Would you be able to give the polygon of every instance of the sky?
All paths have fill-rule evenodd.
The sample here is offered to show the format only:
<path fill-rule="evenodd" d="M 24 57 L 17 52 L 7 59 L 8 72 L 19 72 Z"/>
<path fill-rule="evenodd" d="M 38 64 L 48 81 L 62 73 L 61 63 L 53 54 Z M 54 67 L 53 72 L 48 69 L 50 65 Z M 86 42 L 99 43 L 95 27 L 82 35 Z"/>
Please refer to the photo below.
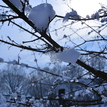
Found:
<path fill-rule="evenodd" d="M 78 13 L 80 15 L 83 17 L 84 17 L 88 14 L 91 15 L 92 13 L 97 11 L 100 7 L 99 3 L 103 4 L 107 4 L 107 0 L 86 0 L 88 1 L 84 0 L 65 0 L 65 2 L 61 0 L 47 0 L 48 3 L 50 3 L 53 7 L 56 12 L 57 15 L 62 15 L 63 17 L 66 13 L 71 11 L 71 8 L 75 9 Z M 19 53 L 21 57 L 21 62 L 29 64 L 33 66 L 36 66 L 36 63 L 34 62 L 34 58 L 33 54 L 32 56 L 33 52 L 26 51 L 20 52 L 20 50 L 14 47 L 6 46 L 8 45 L 1 44 L 0 47 L 1 52 L 0 53 L 0 58 L 1 56 L 4 60 L 9 61 L 7 60 L 12 60 L 16 59 L 16 61 Z M 6 22 L 2 28 L 1 30 L 0 28 L 0 36 L 4 38 L 8 37 L 6 36 L 11 36 L 11 38 L 17 40 L 15 41 L 20 41 L 22 39 L 28 40 L 29 39 L 29 35 L 26 33 L 19 30 L 15 30 L 17 29 L 17 27 L 10 25 L 12 26 L 8 26 L 8 23 L 7 24 Z M 47 61 L 48 63 L 50 58 L 46 55 L 44 57 L 44 55 L 40 53 L 39 55 L 36 55 L 36 58 L 39 59 L 38 62 L 39 66 L 43 67 L 48 66 Z M 46 0 L 30 0 L 30 4 L 32 4 L 32 8 L 33 7 L 40 4 L 41 3 L 45 3 L 46 1 Z M 0 4 L 3 4 L 2 0 L 1 2 L 0 0 Z"/>
<path fill-rule="evenodd" d="M 72 1 L 70 5 L 71 5 L 71 8 L 72 6 L 75 10 L 79 11 L 77 12 L 81 14 L 81 16 L 85 17 L 87 14 L 90 15 L 95 12 L 101 7 L 100 4 L 107 4 L 107 0 L 70 0 Z"/>

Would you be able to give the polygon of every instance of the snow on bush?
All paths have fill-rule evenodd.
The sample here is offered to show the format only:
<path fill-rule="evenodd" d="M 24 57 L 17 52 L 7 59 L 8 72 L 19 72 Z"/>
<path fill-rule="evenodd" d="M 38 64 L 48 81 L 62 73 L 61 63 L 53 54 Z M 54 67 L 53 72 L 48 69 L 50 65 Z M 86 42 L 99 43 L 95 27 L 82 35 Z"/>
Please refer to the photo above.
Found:
<path fill-rule="evenodd" d="M 52 5 L 47 3 L 43 3 L 43 4 L 38 5 L 32 8 L 31 11 L 29 15 L 29 20 L 31 20 L 34 24 L 38 32 L 42 32 L 42 31 L 47 29 L 48 27 L 49 22 L 55 17 L 55 11 L 53 9 Z"/>

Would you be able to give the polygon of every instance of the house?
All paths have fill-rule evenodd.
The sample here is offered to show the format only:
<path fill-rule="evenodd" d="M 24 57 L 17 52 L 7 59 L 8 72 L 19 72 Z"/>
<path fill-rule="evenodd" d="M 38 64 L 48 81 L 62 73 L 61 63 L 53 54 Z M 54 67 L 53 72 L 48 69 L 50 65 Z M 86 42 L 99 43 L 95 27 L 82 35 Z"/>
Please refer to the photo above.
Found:
<path fill-rule="evenodd" d="M 80 106 L 96 105 L 104 103 L 101 100 L 101 96 L 99 94 L 96 90 L 93 89 L 95 88 L 90 88 L 90 87 L 95 85 L 94 81 L 92 84 L 91 82 L 92 80 L 91 79 L 83 78 L 82 78 L 78 80 L 76 78 L 74 79 L 73 80 L 68 77 L 59 77 L 54 81 L 51 91 L 52 89 L 52 92 L 54 96 L 54 98 L 58 99 L 60 105 L 69 106 L 77 105 Z M 88 83 L 89 85 L 89 86 L 87 85 Z"/>

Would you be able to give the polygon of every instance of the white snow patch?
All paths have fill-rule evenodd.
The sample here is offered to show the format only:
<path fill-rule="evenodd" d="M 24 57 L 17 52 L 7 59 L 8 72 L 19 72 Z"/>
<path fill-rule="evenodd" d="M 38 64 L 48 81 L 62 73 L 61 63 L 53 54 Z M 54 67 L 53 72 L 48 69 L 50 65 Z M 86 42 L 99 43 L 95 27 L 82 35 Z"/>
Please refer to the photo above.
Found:
<path fill-rule="evenodd" d="M 47 3 L 43 3 L 43 4 L 38 5 L 32 8 L 32 9 L 28 17 L 29 17 L 29 21 L 30 19 L 34 24 L 37 29 L 38 32 L 40 32 L 47 29 L 48 27 L 49 22 L 53 19 L 55 15 L 55 11 L 53 9 L 52 5 Z"/>
<path fill-rule="evenodd" d="M 9 0 L 15 7 L 21 11 L 22 11 L 22 6 L 23 8 L 21 1 L 19 0 Z"/>
<path fill-rule="evenodd" d="M 70 18 L 77 20 L 75 19 L 79 19 L 79 15 L 78 15 L 77 11 L 73 10 L 71 12 L 67 13 L 66 14 L 63 20 L 63 22 L 69 21 L 67 20 Z"/>
<path fill-rule="evenodd" d="M 80 55 L 81 54 L 74 49 L 69 49 L 71 50 L 62 51 L 64 52 L 57 53 L 53 55 L 54 60 L 56 60 L 60 62 L 61 61 L 62 63 L 62 61 L 70 63 L 75 63 L 79 57 Z"/>

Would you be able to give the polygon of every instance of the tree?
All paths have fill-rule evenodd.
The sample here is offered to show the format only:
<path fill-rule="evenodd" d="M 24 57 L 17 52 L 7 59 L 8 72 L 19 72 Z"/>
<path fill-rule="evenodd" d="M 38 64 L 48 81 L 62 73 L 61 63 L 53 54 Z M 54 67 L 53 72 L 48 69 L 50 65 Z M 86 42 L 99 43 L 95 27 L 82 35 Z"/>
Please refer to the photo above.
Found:
<path fill-rule="evenodd" d="M 42 95 L 46 93 L 44 91 L 43 93 L 43 88 L 44 88 L 40 80 L 39 81 L 39 77 L 38 76 L 40 75 L 35 75 L 35 73 L 31 74 L 33 75 L 29 75 L 29 77 L 27 85 L 27 90 L 26 94 L 30 94 L 28 95 L 33 96 L 36 98 L 41 98 L 44 96 Z"/>
<path fill-rule="evenodd" d="M 0 91 L 1 89 L 2 94 L 7 94 L 7 95 L 12 93 L 16 93 L 15 92 L 19 94 L 19 95 L 23 93 L 24 93 L 25 84 L 27 83 L 25 83 L 26 79 L 25 74 L 22 68 L 16 67 L 18 66 L 7 65 L 6 69 L 2 71 L 1 72 L 0 82 L 1 86 Z"/>
<path fill-rule="evenodd" d="M 16 12 L 18 16 L 10 15 L 9 15 L 5 13 L 2 14 L 2 16 L 5 16 L 5 18 L 3 17 L 1 20 L 1 22 L 9 21 L 10 22 L 22 29 L 28 32 L 33 35 L 36 36 L 36 39 L 29 41 L 25 41 L 22 43 L 31 42 L 37 41 L 40 40 L 44 41 L 41 43 L 45 44 L 44 43 L 46 44 L 44 45 L 41 44 L 37 46 L 41 46 L 40 47 L 34 48 L 31 46 L 30 47 L 28 46 L 21 45 L 17 43 L 9 37 L 8 37 L 11 42 L 5 41 L 6 40 L 2 40 L 0 41 L 10 45 L 18 47 L 23 49 L 32 50 L 32 51 L 45 53 L 50 51 L 54 51 L 58 52 L 59 50 L 63 51 L 63 47 L 61 46 L 52 39 L 46 32 L 47 28 L 41 32 L 36 31 L 36 29 L 34 25 L 26 16 L 24 12 L 25 5 L 29 6 L 29 5 L 28 1 L 26 1 L 22 2 L 23 8 L 22 12 L 18 10 L 19 9 L 15 7 L 11 2 L 3 0 L 5 4 L 6 3 L 9 7 L 11 7 L 12 10 Z M 74 47 L 76 48 L 76 46 L 78 50 L 78 47 L 80 51 L 85 52 L 82 54 L 90 54 L 90 51 L 92 55 L 93 53 L 98 54 L 99 52 L 100 56 L 103 52 L 103 55 L 105 55 L 105 47 L 104 50 L 95 51 L 91 50 L 89 51 L 85 49 L 84 49 L 80 47 L 84 45 L 83 44 L 94 42 L 101 41 L 101 42 L 105 42 L 106 38 L 101 35 L 100 32 L 99 32 L 85 22 L 82 21 L 88 21 L 93 20 L 98 18 L 95 17 L 97 17 L 96 15 L 98 12 L 99 18 L 103 19 L 101 21 L 101 22 L 105 22 L 107 20 L 103 18 L 106 18 L 106 14 L 104 14 L 104 13 L 106 9 L 105 7 L 102 7 L 102 9 L 99 9 L 99 11 L 93 15 L 95 16 L 94 18 L 92 17 L 87 19 L 87 18 L 84 19 L 80 17 L 79 16 L 76 12 L 76 17 L 72 17 L 72 15 L 70 15 L 71 14 L 75 11 L 73 9 L 71 13 L 69 13 L 69 19 L 70 20 L 74 20 L 76 23 L 76 21 L 83 22 L 83 24 L 89 28 L 91 28 L 92 29 L 89 34 L 93 32 L 97 33 L 98 36 L 96 36 L 97 38 L 93 40 L 87 40 L 83 39 L 80 35 L 77 36 L 80 36 L 82 38 L 83 42 Z M 99 71 L 98 71 L 82 62 L 79 59 L 76 63 L 83 67 L 94 74 L 95 75 L 104 79 L 106 79 L 106 76 L 107 74 L 103 72 L 103 73 Z M 34 33 L 32 34 L 32 32 L 27 30 L 28 29 L 24 28 L 11 20 L 13 19 L 17 19 L 20 18 L 22 19 L 27 23 L 37 32 L 42 36 L 38 37 L 40 36 L 34 34 Z M 103 29 L 104 26 L 106 26 L 106 24 L 100 24 L 102 25 L 98 26 L 99 29 Z M 59 16 L 57 15 L 53 18 L 64 18 L 63 16 Z M 67 17 L 68 16 L 65 16 L 66 20 L 68 20 Z M 71 43 L 73 42 L 69 40 Z M 49 24 L 51 22 L 50 20 Z M 6 12 L 8 13 L 7 10 Z M 76 33 L 75 31 L 74 34 Z M 64 27 L 66 27 L 65 25 Z M 79 28 L 78 30 L 80 30 Z M 75 45 L 75 43 L 73 44 Z M 106 56 L 102 56 L 104 57 Z M 42 37 L 44 38 L 41 38 Z M 48 43 L 49 42 L 51 43 Z M 41 47 L 42 46 L 42 49 Z"/>
<path fill-rule="evenodd" d="M 102 57 L 97 56 L 93 56 L 95 57 L 91 56 L 91 57 L 94 57 L 90 59 L 90 66 L 92 66 L 97 69 L 101 71 L 105 71 L 104 70 L 106 66 L 106 59 Z M 95 64 L 95 62 L 96 62 L 96 63 Z"/>
<path fill-rule="evenodd" d="M 66 50 L 66 48 L 72 48 L 72 47 L 79 51 L 81 54 L 81 56 L 84 55 L 86 56 L 86 60 L 82 61 L 83 60 L 79 59 L 75 62 L 82 67 L 96 76 L 104 80 L 107 80 L 107 74 L 105 71 L 105 69 L 96 69 L 96 66 L 92 66 L 90 63 L 90 58 L 92 59 L 97 56 L 106 59 L 106 44 L 105 44 L 107 39 L 106 36 L 103 31 L 106 29 L 107 21 L 107 10 L 106 6 L 102 5 L 101 4 L 101 9 L 100 9 L 95 13 L 91 16 L 86 16 L 88 17 L 84 18 L 81 16 L 79 16 L 77 11 L 73 9 L 64 16 L 58 15 L 53 16 L 55 17 L 49 17 L 49 19 L 46 27 L 42 26 L 43 28 L 38 30 L 38 26 L 35 26 L 35 22 L 34 24 L 32 20 L 30 20 L 27 14 L 26 7 L 30 7 L 29 0 L 18 0 L 19 4 L 17 6 L 15 2 L 11 2 L 11 0 L 1 0 L 8 6 L 1 6 L 5 11 L 0 14 L 0 21 L 3 25 L 6 22 L 8 22 L 8 26 L 11 23 L 16 26 L 30 34 L 33 35 L 33 39 L 27 40 L 29 41 L 23 40 L 21 40 L 19 44 L 17 41 L 18 40 L 12 39 L 9 35 L 8 38 L 7 36 L 8 40 L 4 39 L 0 39 L 0 42 L 13 46 L 20 48 L 23 50 L 27 50 L 42 53 L 47 53 L 51 52 L 56 53 L 62 52 Z M 51 25 L 53 23 L 61 23 L 61 21 L 67 22 L 68 23 L 63 26 L 59 26 L 59 24 L 57 28 L 57 24 L 54 28 L 48 30 L 49 25 Z M 26 66 L 31 68 L 41 70 L 39 71 L 47 73 L 50 75 L 62 77 L 61 76 L 60 74 L 51 73 L 44 70 L 39 69 L 41 68 L 36 68 L 28 66 Z M 21 25 L 17 22 L 19 21 L 19 23 L 22 19 L 24 21 L 29 25 L 29 29 L 27 29 L 28 26 Z M 98 25 L 93 26 L 93 23 L 91 23 L 92 21 L 97 22 L 98 22 Z M 80 27 L 79 28 L 75 28 L 73 27 L 78 25 L 80 25 Z M 59 38 L 52 36 L 55 35 L 55 34 L 59 36 L 58 37 Z M 38 5 L 38 9 L 40 7 L 44 5 Z M 11 8 L 15 13 L 11 12 L 10 9 Z M 64 34 L 65 33 L 67 33 L 69 30 L 70 32 L 69 34 Z M 82 32 L 86 32 L 87 33 L 83 35 Z M 86 38 L 86 35 L 90 36 L 88 37 L 90 38 Z M 17 64 L 20 64 L 20 62 L 19 60 Z M 47 4 L 47 7 L 51 5 Z M 74 36 L 75 36 L 73 39 L 71 38 Z M 77 41 L 77 37 L 78 39 L 80 41 Z M 56 43 L 57 40 L 61 40 L 57 42 Z M 91 55 L 90 57 L 87 55 Z M 60 36 L 58 35 L 62 35 L 63 36 Z M 65 32 L 62 34 L 63 33 L 60 32 Z M 23 44 L 27 43 L 26 44 L 26 45 Z M 52 7 L 51 8 L 53 11 Z M 85 31 L 87 30 L 88 32 Z M 76 36 L 76 40 L 75 38 Z"/>

